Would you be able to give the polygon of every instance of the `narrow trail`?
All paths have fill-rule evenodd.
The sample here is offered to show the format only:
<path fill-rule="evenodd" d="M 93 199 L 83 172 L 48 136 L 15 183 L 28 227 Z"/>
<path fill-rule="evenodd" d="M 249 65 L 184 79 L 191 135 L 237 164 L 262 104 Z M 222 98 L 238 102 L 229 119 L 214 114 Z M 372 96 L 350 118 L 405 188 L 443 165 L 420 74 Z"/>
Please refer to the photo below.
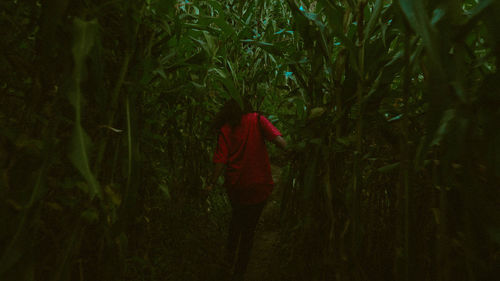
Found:
<path fill-rule="evenodd" d="M 280 188 L 279 183 L 281 168 L 277 166 L 273 165 L 271 166 L 273 178 L 275 185 L 275 189 L 270 197 L 268 202 L 262 214 L 256 230 L 253 248 L 246 276 L 244 281 L 254 281 L 271 280 L 270 274 L 272 271 L 273 258 L 277 248 L 279 240 L 279 217 L 280 201 L 278 188 Z"/>

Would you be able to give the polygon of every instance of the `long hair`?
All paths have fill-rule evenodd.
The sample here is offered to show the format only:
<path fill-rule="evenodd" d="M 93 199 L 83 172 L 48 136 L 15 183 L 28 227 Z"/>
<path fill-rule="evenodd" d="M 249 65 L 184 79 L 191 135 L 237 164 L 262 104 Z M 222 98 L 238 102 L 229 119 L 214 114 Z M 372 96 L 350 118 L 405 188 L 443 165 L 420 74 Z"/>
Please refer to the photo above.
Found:
<path fill-rule="evenodd" d="M 218 130 L 227 123 L 233 128 L 239 125 L 241 121 L 242 116 L 253 111 L 252 107 L 249 101 L 245 97 L 243 100 L 243 108 L 241 108 L 239 104 L 236 100 L 232 99 L 228 100 L 219 111 L 215 116 L 214 125 L 214 130 Z"/>

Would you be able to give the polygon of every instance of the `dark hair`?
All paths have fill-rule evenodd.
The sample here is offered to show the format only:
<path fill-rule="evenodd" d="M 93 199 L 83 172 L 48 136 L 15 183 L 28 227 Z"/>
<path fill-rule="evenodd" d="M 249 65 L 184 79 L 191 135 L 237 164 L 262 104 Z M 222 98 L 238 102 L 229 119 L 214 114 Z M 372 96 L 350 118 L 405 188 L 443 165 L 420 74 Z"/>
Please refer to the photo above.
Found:
<path fill-rule="evenodd" d="M 223 106 L 215 116 L 214 125 L 214 130 L 218 130 L 227 123 L 232 127 L 236 127 L 240 124 L 242 116 L 253 111 L 252 107 L 249 101 L 245 98 L 242 100 L 243 104 L 243 109 L 240 105 L 235 99 L 231 99 L 225 102 Z"/>

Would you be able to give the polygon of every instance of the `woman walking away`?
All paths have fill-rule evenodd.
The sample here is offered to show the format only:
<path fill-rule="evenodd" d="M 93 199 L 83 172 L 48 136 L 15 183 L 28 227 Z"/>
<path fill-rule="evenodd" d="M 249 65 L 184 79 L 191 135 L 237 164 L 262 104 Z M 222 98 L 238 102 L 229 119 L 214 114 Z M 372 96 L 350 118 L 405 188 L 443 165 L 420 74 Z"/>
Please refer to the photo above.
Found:
<path fill-rule="evenodd" d="M 274 185 L 272 177 L 269 159 L 264 140 L 271 141 L 285 150 L 286 144 L 279 130 L 274 127 L 268 119 L 258 113 L 252 111 L 249 103 L 245 101 L 243 110 L 235 100 L 229 100 L 223 107 L 216 117 L 216 128 L 218 132 L 218 143 L 213 159 L 215 170 L 208 182 L 206 189 L 210 191 L 225 167 L 225 187 L 232 206 L 232 217 L 230 222 L 226 252 L 227 261 L 231 269 L 235 268 L 232 275 L 233 280 L 242 280 L 248 264 L 253 243 L 254 233 L 259 218 Z"/>

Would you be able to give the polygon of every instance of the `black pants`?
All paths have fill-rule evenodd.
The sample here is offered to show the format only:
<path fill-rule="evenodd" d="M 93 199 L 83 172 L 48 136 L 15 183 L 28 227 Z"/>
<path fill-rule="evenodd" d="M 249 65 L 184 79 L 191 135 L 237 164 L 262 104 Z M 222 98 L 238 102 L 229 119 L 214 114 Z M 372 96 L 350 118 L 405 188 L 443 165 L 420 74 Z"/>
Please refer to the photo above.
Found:
<path fill-rule="evenodd" d="M 242 279 L 248 264 L 253 243 L 254 234 L 259 218 L 266 203 L 266 200 L 264 202 L 252 205 L 243 205 L 235 203 L 232 203 L 232 217 L 230 222 L 227 249 L 227 261 L 232 268 L 234 264 L 234 272 L 233 276 L 234 280 L 238 280 Z"/>

